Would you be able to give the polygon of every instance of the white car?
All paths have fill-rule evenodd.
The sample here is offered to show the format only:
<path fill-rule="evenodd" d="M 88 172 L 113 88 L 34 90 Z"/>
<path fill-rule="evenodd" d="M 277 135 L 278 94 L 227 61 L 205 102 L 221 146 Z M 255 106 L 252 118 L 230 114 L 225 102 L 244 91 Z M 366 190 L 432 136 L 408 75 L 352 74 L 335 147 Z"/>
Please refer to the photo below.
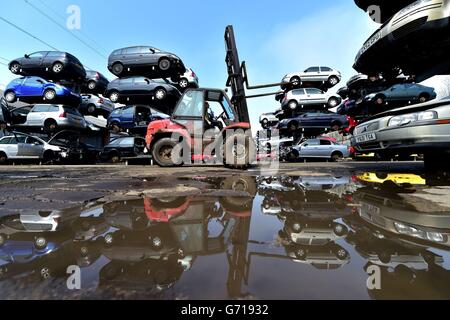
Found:
<path fill-rule="evenodd" d="M 46 162 L 50 162 L 59 158 L 65 151 L 60 147 L 52 145 L 37 137 L 28 135 L 21 133 L 15 133 L 15 134 L 1 138 L 0 141 L 0 164 L 5 164 L 10 160 L 38 160 Z"/>
<path fill-rule="evenodd" d="M 198 88 L 199 86 L 199 81 L 198 77 L 194 71 L 190 68 L 187 68 L 185 73 L 180 77 L 180 79 L 177 84 L 181 90 L 184 90 L 190 88 Z"/>
<path fill-rule="evenodd" d="M 283 83 L 282 88 L 286 88 L 290 84 L 296 87 L 300 86 L 304 83 L 318 83 L 322 84 L 327 83 L 329 87 L 333 87 L 337 85 L 341 81 L 342 77 L 341 72 L 331 68 L 327 67 L 323 67 L 315 66 L 316 67 L 311 67 L 302 72 L 297 72 L 288 74 L 283 78 L 282 83 Z"/>
<path fill-rule="evenodd" d="M 333 94 L 329 94 L 319 89 L 313 88 L 300 88 L 288 92 L 285 96 L 282 101 L 282 108 L 285 110 L 289 110 L 291 111 L 296 110 L 300 107 L 309 106 L 313 105 L 318 107 L 318 105 L 327 106 L 327 108 L 333 108 L 338 107 L 342 100 L 340 96 Z"/>
<path fill-rule="evenodd" d="M 276 113 L 265 113 L 260 116 L 260 123 L 263 129 L 267 129 L 277 124 L 278 124 L 279 120 L 276 116 Z"/>

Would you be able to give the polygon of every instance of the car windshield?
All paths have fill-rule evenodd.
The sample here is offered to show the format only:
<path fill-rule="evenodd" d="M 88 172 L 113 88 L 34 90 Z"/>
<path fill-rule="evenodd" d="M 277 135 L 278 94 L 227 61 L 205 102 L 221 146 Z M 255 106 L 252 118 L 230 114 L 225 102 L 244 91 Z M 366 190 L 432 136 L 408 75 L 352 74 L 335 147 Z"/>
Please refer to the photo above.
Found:
<path fill-rule="evenodd" d="M 195 117 L 199 118 L 203 117 L 204 93 L 203 91 L 188 91 L 183 97 L 179 104 L 177 109 L 174 114 L 174 116 L 179 117 Z"/>

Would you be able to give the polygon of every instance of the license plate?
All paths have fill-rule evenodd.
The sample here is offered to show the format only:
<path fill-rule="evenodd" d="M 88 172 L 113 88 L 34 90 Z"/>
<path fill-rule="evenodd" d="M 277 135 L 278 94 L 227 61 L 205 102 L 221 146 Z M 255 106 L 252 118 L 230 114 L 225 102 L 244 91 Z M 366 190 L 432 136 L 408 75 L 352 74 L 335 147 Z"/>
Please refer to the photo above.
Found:
<path fill-rule="evenodd" d="M 356 137 L 356 142 L 358 143 L 362 143 L 376 140 L 377 139 L 376 134 L 372 133 L 368 133 L 370 134 L 366 134 L 359 136 Z"/>

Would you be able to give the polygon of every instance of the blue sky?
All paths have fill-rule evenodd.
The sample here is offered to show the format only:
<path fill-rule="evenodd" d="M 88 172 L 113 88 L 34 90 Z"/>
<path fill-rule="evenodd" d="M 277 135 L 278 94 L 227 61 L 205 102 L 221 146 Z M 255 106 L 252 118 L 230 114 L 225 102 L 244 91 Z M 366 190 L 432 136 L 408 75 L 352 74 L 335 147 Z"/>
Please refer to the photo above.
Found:
<path fill-rule="evenodd" d="M 76 35 L 94 47 L 106 57 L 115 49 L 131 45 L 150 45 L 175 53 L 181 57 L 187 66 L 192 67 L 199 76 L 201 86 L 208 87 L 225 88 L 226 74 L 223 34 L 226 25 L 234 24 L 241 60 L 247 60 L 250 80 L 253 84 L 280 81 L 285 74 L 304 69 L 312 65 L 326 65 L 341 70 L 345 81 L 355 73 L 352 68 L 354 57 L 363 43 L 377 26 L 351 0 L 286 0 L 281 3 L 273 0 L 246 1 L 230 0 L 225 1 L 197 0 L 186 1 L 142 0 L 27 0 L 46 12 L 63 26 L 68 15 L 66 11 L 69 5 L 78 5 L 81 10 L 81 32 L 74 31 Z M 9 20 L 60 50 L 69 52 L 77 56 L 82 63 L 103 73 L 112 80 L 114 76 L 107 71 L 107 59 L 89 48 L 39 13 L 24 0 L 3 2 L 0 16 Z M 48 50 L 46 46 L 0 21 L 2 40 L 0 44 L 0 57 L 11 59 L 39 50 Z M 249 106 L 252 123 L 256 127 L 260 113 L 275 111 L 280 105 L 271 97 L 251 100 Z M 0 65 L 0 88 L 15 78 L 4 66 Z"/>

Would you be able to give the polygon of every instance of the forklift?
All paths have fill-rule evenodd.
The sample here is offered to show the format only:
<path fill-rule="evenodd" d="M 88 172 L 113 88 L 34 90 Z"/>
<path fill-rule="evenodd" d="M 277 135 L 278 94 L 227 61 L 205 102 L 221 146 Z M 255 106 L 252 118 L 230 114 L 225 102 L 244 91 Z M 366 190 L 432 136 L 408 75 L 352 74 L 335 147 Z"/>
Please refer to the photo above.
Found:
<path fill-rule="evenodd" d="M 232 169 L 246 169 L 256 161 L 256 145 L 252 135 L 247 103 L 247 98 L 253 98 L 277 94 L 273 93 L 246 96 L 245 89 L 259 89 L 280 86 L 281 83 L 250 87 L 248 80 L 245 62 L 241 65 L 236 44 L 233 27 L 228 25 L 225 32 L 226 58 L 228 77 L 226 86 L 231 88 L 232 96 L 231 100 L 223 90 L 203 88 L 187 90 L 181 98 L 169 119 L 154 122 L 149 125 L 146 137 L 147 148 L 151 152 L 154 162 L 161 167 L 173 167 L 196 163 L 203 163 L 211 159 Z"/>

